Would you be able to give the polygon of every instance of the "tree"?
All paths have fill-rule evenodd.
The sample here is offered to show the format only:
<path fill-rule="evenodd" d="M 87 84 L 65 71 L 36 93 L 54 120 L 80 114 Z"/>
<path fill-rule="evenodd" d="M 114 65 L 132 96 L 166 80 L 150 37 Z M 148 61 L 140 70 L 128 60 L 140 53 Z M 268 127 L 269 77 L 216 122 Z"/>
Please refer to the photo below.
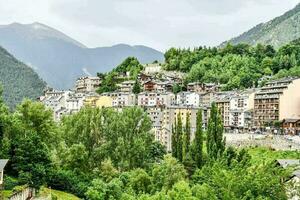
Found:
<path fill-rule="evenodd" d="M 182 88 L 179 84 L 175 83 L 172 87 L 172 92 L 175 94 L 177 94 L 182 91 Z"/>
<path fill-rule="evenodd" d="M 8 130 L 10 126 L 10 114 L 8 108 L 4 103 L 3 99 L 2 98 L 2 88 L 0 84 L 0 157 L 3 158 L 8 158 L 9 154 L 10 142 L 8 135 Z"/>
<path fill-rule="evenodd" d="M 171 138 L 171 142 L 172 156 L 176 158 L 177 156 L 177 134 L 176 127 L 177 129 L 176 117 L 175 120 L 175 125 L 172 124 L 172 128 L 171 132 L 172 132 Z"/>
<path fill-rule="evenodd" d="M 14 116 L 17 121 L 15 123 L 15 127 L 16 129 L 20 129 L 31 130 L 37 133 L 45 143 L 49 146 L 54 145 L 57 141 L 57 127 L 53 117 L 53 111 L 48 108 L 44 107 L 46 106 L 39 102 L 34 102 L 30 100 L 26 99 L 19 105 L 18 105 Z"/>
<path fill-rule="evenodd" d="M 177 154 L 176 158 L 180 161 L 182 161 L 182 157 L 183 153 L 182 155 L 183 147 L 183 130 L 181 114 L 180 111 L 177 115 L 177 122 L 176 135 L 176 139 L 177 143 L 176 141 L 177 146 L 176 148 Z"/>
<path fill-rule="evenodd" d="M 135 94 L 139 94 L 141 91 L 141 87 L 137 79 L 136 79 L 134 84 L 132 92 Z"/>
<path fill-rule="evenodd" d="M 185 147 L 186 145 L 185 149 L 186 147 L 185 151 L 188 153 L 190 149 L 191 135 L 191 130 L 190 113 L 186 113 L 186 117 L 185 130 L 185 135 L 186 139 L 185 143 L 186 141 Z"/>
<path fill-rule="evenodd" d="M 221 116 L 216 105 L 217 104 L 213 102 L 211 108 L 210 118 L 209 118 L 207 134 L 207 152 L 210 158 L 215 159 L 224 152 L 225 148 L 225 140 L 223 137 L 223 125 L 222 121 Z"/>
<path fill-rule="evenodd" d="M 154 193 L 163 189 L 167 190 L 167 191 L 171 189 L 175 183 L 186 179 L 187 174 L 182 164 L 178 163 L 178 161 L 170 155 L 166 155 L 163 160 L 160 164 L 156 164 L 153 166 L 152 173 L 153 189 L 152 193 Z"/>
<path fill-rule="evenodd" d="M 12 158 L 12 168 L 16 171 L 19 178 L 21 184 L 27 184 L 35 188 L 39 189 L 45 183 L 51 164 L 49 153 L 49 151 L 46 145 L 42 140 L 40 136 L 35 132 L 26 130 L 24 134 L 25 136 L 17 138 L 13 143 L 13 150 L 15 154 Z"/>
<path fill-rule="evenodd" d="M 197 111 L 196 125 L 196 129 L 194 143 L 194 151 L 193 156 L 194 154 L 194 159 L 198 168 L 200 168 L 203 164 L 203 138 L 202 121 L 202 111 L 201 109 Z"/>
<path fill-rule="evenodd" d="M 184 181 L 180 181 L 173 186 L 172 190 L 169 191 L 168 194 L 170 200 L 183 200 L 181 199 L 188 200 L 196 200 L 196 198 L 192 196 L 192 192 L 190 187 L 188 183 Z"/>

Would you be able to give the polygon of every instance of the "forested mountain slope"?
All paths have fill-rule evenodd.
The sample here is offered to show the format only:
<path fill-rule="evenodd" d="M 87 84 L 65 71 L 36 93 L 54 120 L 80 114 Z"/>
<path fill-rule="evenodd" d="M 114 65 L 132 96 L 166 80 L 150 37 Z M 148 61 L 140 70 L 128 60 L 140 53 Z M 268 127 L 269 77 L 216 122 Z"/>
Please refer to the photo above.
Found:
<path fill-rule="evenodd" d="M 3 89 L 3 93 L 4 99 L 12 109 L 16 104 L 21 102 L 23 98 L 35 99 L 42 94 L 43 90 L 46 86 L 46 83 L 29 67 L 23 63 L 19 61 L 6 51 L 4 48 L 0 47 L 0 81 Z"/>

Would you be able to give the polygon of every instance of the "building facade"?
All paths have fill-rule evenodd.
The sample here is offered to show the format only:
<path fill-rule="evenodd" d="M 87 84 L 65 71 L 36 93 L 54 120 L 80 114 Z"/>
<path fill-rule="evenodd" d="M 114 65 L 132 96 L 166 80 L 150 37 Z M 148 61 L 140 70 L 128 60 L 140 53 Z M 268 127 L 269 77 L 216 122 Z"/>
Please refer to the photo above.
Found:
<path fill-rule="evenodd" d="M 281 121 L 285 119 L 296 119 L 300 118 L 300 94 L 299 90 L 300 86 L 300 78 L 285 78 L 283 79 L 269 82 L 263 87 L 255 94 L 254 105 L 254 126 L 257 128 L 264 128 L 270 126 L 276 122 Z"/>

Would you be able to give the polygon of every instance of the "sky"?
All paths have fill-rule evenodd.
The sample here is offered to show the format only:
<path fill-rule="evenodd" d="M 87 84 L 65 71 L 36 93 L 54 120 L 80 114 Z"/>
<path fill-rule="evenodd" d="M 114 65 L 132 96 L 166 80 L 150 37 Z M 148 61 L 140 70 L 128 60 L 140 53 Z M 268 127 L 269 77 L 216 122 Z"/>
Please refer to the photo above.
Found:
<path fill-rule="evenodd" d="M 9 24 L 14 22 L 25 23 L 39 22 L 59 30 L 78 41 L 89 47 L 93 47 L 110 46 L 115 44 L 124 43 L 132 45 L 145 45 L 163 51 L 171 47 L 215 46 L 246 31 L 256 25 L 262 22 L 266 22 L 293 8 L 300 0 L 185 0 L 0 0 L 0 24 Z"/>

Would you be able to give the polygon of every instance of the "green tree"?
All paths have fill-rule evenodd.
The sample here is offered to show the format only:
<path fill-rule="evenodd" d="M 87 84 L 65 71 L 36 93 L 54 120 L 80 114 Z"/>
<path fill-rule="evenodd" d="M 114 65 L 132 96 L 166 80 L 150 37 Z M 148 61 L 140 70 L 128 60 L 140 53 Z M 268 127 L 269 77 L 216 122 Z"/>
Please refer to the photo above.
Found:
<path fill-rule="evenodd" d="M 136 78 L 133 88 L 133 90 L 132 90 L 134 94 L 139 94 L 141 91 L 141 87 L 137 79 Z"/>
<path fill-rule="evenodd" d="M 203 138 L 202 121 L 202 111 L 201 109 L 197 111 L 196 125 L 196 129 L 194 143 L 194 154 L 193 152 L 195 162 L 196 162 L 197 167 L 199 167 L 200 168 L 203 164 Z"/>
<path fill-rule="evenodd" d="M 177 146 L 176 148 L 177 154 L 176 158 L 180 161 L 182 161 L 182 157 L 183 153 L 182 155 L 183 147 L 183 128 L 181 115 L 180 111 L 177 115 L 177 122 L 176 135 L 176 139 L 177 143 L 176 141 Z"/>
<path fill-rule="evenodd" d="M 186 142 L 185 146 L 185 150 L 187 154 L 188 153 L 190 149 L 191 135 L 191 126 L 190 117 L 190 113 L 187 113 L 186 116 L 185 131 L 185 135 L 186 139 L 185 144 Z"/>
<path fill-rule="evenodd" d="M 182 164 L 178 163 L 178 161 L 170 155 L 166 155 L 161 163 L 157 164 L 154 164 L 152 171 L 152 178 L 153 184 L 152 193 L 154 193 L 157 191 L 161 191 L 162 189 L 169 190 L 173 187 L 174 184 L 178 182 L 186 179 L 187 174 Z"/>
<path fill-rule="evenodd" d="M 216 103 L 212 103 L 209 121 L 208 123 L 207 138 L 207 152 L 210 158 L 215 159 L 224 152 L 225 148 L 225 140 L 223 137 L 223 125 L 220 113 L 219 114 L 218 108 L 216 105 Z"/>
<path fill-rule="evenodd" d="M 36 132 L 27 130 L 23 133 L 25 137 L 20 137 L 13 142 L 13 147 L 14 155 L 12 158 L 12 165 L 13 169 L 17 172 L 18 177 L 21 184 L 27 184 L 38 189 L 44 184 L 46 183 L 46 180 L 51 164 L 49 153 L 47 146 L 42 140 L 40 136 Z"/>

